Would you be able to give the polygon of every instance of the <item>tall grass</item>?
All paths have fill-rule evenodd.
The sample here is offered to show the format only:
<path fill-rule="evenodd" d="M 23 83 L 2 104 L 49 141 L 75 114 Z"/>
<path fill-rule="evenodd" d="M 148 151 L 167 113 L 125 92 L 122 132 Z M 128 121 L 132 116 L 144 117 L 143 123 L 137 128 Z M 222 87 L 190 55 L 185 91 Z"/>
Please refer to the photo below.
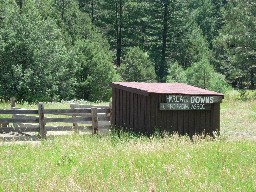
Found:
<path fill-rule="evenodd" d="M 189 139 L 185 137 L 182 138 L 166 136 L 162 138 L 158 137 L 147 138 L 147 137 L 132 138 L 126 135 L 119 137 L 115 135 L 107 136 L 72 135 L 68 137 L 57 137 L 52 140 L 48 140 L 36 145 L 4 145 L 0 147 L 0 191 L 256 191 L 256 141 L 230 141 L 222 139 L 210 140 L 196 140 L 193 142 Z"/>
<path fill-rule="evenodd" d="M 220 124 L 221 122 L 220 130 L 222 135 L 228 136 L 234 139 L 239 138 L 251 138 L 256 140 L 256 99 L 250 99 L 246 101 L 240 100 L 242 99 L 226 98 L 228 99 L 224 99 L 223 103 L 221 105 Z"/>
<path fill-rule="evenodd" d="M 221 106 L 221 137 L 213 140 L 209 138 L 204 139 L 196 138 L 192 141 L 188 137 L 168 136 L 137 137 L 124 133 L 120 137 L 115 134 L 105 135 L 77 135 L 54 137 L 39 143 L 18 145 L 16 144 L 0 142 L 0 191 L 256 191 L 256 138 L 256 101 L 252 99 L 245 101 L 238 99 L 225 99 Z M 58 104 L 49 104 L 49 108 L 69 108 L 68 102 Z M 9 108 L 9 104 L 0 104 L 2 108 Z M 21 105 L 25 108 L 34 108 L 37 106 Z"/>

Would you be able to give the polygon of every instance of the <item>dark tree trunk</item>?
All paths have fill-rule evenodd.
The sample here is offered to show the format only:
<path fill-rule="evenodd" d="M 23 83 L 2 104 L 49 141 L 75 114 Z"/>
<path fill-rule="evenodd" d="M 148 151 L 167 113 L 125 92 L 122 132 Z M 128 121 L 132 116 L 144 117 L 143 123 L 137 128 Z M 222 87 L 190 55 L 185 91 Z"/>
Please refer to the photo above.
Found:
<path fill-rule="evenodd" d="M 165 80 L 167 69 L 166 55 L 167 43 L 168 24 L 168 11 L 169 7 L 168 2 L 164 2 L 163 4 L 164 8 L 163 15 L 163 22 L 162 39 L 162 44 L 161 57 L 161 61 L 159 70 L 160 80 L 162 82 L 166 81 Z"/>
<path fill-rule="evenodd" d="M 91 3 L 91 20 L 93 24 L 94 22 L 94 0 L 92 0 Z"/>
<path fill-rule="evenodd" d="M 250 74 L 250 89 L 255 89 L 255 81 L 254 83 L 255 75 L 253 69 L 251 69 Z"/>
<path fill-rule="evenodd" d="M 62 4 L 61 13 L 61 19 L 64 20 L 65 4 L 65 0 L 62 0 Z"/>
<path fill-rule="evenodd" d="M 116 56 L 116 65 L 119 66 L 121 65 L 122 46 L 122 20 L 123 12 L 122 14 L 123 9 L 122 0 L 119 0 L 116 4 L 116 31 L 117 39 Z"/>
<path fill-rule="evenodd" d="M 21 10 L 23 6 L 24 1 L 23 3 L 24 0 L 16 0 L 16 2 L 18 5 L 20 9 Z"/>

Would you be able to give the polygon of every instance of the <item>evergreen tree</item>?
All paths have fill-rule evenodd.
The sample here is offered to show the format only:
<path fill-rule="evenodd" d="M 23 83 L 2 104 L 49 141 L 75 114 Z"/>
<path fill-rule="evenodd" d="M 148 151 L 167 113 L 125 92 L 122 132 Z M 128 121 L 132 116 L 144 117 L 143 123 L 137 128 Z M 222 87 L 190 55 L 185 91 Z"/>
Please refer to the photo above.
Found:
<path fill-rule="evenodd" d="M 174 64 L 169 64 L 168 75 L 166 81 L 167 82 L 174 82 L 183 83 L 187 83 L 187 79 L 186 72 L 183 68 L 184 67 L 180 66 L 176 61 Z"/>
<path fill-rule="evenodd" d="M 203 58 L 202 60 L 194 64 L 186 70 L 186 75 L 188 84 L 192 85 L 206 89 L 209 89 L 215 91 L 221 92 L 225 92 L 228 88 L 228 86 L 225 80 L 225 77 L 215 71 L 213 67 L 206 58 Z"/>
<path fill-rule="evenodd" d="M 146 82 L 153 82 L 156 80 L 156 76 L 154 68 L 154 66 L 147 53 L 142 51 L 140 48 L 136 47 L 132 48 L 128 50 L 123 63 L 120 68 L 120 72 L 121 76 L 125 81 Z"/>
<path fill-rule="evenodd" d="M 255 86 L 255 82 L 256 64 L 255 66 L 256 53 L 255 49 L 256 45 L 256 36 L 255 32 L 256 28 L 256 8 L 254 0 L 247 1 L 243 0 L 241 1 L 235 1 L 229 2 L 226 12 L 224 13 L 224 17 L 226 22 L 221 31 L 220 36 L 216 39 L 214 49 L 215 57 L 215 65 L 218 70 L 219 71 L 226 76 L 229 81 L 233 86 L 241 88 L 248 87 L 253 89 Z"/>
<path fill-rule="evenodd" d="M 76 97 L 79 99 L 87 99 L 95 101 L 98 100 L 108 100 L 110 97 L 110 89 L 109 84 L 111 81 L 118 80 L 118 78 L 112 62 L 113 60 L 113 54 L 110 50 L 109 44 L 94 25 L 93 25 L 91 20 L 97 21 L 95 17 L 90 19 L 89 15 L 85 12 L 80 10 L 87 9 L 84 4 L 81 8 L 82 0 L 80 3 L 80 9 L 77 2 L 68 0 L 61 0 L 66 3 L 54 3 L 58 13 L 57 18 L 61 19 L 59 22 L 60 27 L 67 33 L 67 35 L 71 41 L 67 42 L 72 51 L 73 56 L 73 60 L 76 65 L 75 71 L 76 77 Z M 99 6 L 99 5 L 95 3 L 100 1 L 90 1 L 90 5 Z M 64 14 L 62 14 L 62 10 L 66 10 Z"/>
<path fill-rule="evenodd" d="M 68 52 L 65 46 L 61 32 L 53 20 L 49 19 L 45 20 L 41 17 L 33 1 L 27 0 L 22 7 L 22 12 L 17 13 L 19 8 L 16 6 L 16 11 L 11 14 L 9 18 L 11 21 L 1 32 L 5 45 L 4 49 L 0 55 L 1 64 L 0 68 L 2 73 L 0 78 L 1 90 L 5 97 L 15 96 L 19 100 L 25 100 L 30 102 L 37 101 L 68 99 L 74 96 L 74 90 L 72 86 L 74 79 L 69 67 L 68 56 Z M 71 78 L 66 78 L 69 74 Z"/>
<path fill-rule="evenodd" d="M 168 73 L 168 67 L 167 63 L 173 63 L 177 62 L 185 68 L 189 67 L 192 63 L 200 60 L 200 55 L 204 55 L 204 51 L 208 49 L 207 46 L 203 50 L 200 44 L 204 38 L 202 36 L 201 31 L 198 26 L 194 19 L 193 14 L 189 10 L 189 1 L 185 0 L 163 0 L 159 1 L 157 0 L 151 1 L 151 10 L 150 12 L 155 14 L 149 15 L 149 20 L 152 25 L 150 29 L 151 33 L 151 49 L 150 47 L 151 56 L 153 57 L 156 64 L 156 72 L 159 80 L 164 82 Z M 205 42 L 202 43 L 205 45 Z"/>

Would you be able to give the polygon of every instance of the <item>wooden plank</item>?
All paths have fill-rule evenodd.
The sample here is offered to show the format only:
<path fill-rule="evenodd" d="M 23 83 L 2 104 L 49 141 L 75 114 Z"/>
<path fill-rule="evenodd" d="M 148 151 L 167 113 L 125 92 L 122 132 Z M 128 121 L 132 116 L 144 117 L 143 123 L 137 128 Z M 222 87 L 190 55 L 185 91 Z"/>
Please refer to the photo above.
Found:
<path fill-rule="evenodd" d="M 174 133 L 178 133 L 179 132 L 178 125 L 178 117 L 179 119 L 178 115 L 178 111 L 173 111 L 172 116 L 173 114 L 173 131 Z"/>
<path fill-rule="evenodd" d="M 51 114 L 53 115 L 57 115 L 57 116 L 61 115 L 75 118 L 78 117 L 82 117 L 84 118 L 91 117 L 91 113 L 85 113 L 87 114 L 83 113 L 73 113 L 71 114 Z M 107 113 L 97 113 L 99 118 L 103 118 L 102 119 L 106 118 L 110 118 L 110 113 L 105 114 Z"/>
<path fill-rule="evenodd" d="M 44 107 L 43 103 L 39 103 L 38 106 L 39 123 L 39 130 L 40 128 L 39 132 L 40 136 L 42 139 L 46 139 L 46 131 L 45 127 L 44 112 Z"/>
<path fill-rule="evenodd" d="M 139 124 L 138 119 L 139 119 L 138 106 L 138 94 L 133 93 L 135 94 L 133 94 L 134 102 L 134 126 L 133 130 L 134 132 L 138 132 L 139 128 Z"/>
<path fill-rule="evenodd" d="M 96 107 L 98 109 L 108 109 L 109 107 L 110 106 L 100 105 L 91 105 L 77 104 L 70 104 L 70 108 L 73 109 L 81 109 L 79 108 L 86 109 L 91 109 L 92 107 Z"/>
<path fill-rule="evenodd" d="M 92 117 L 82 118 L 84 117 L 77 117 L 73 118 L 72 117 L 68 118 L 45 118 L 45 123 L 54 122 L 59 122 L 74 123 L 78 123 L 88 121 L 92 121 Z"/>
<path fill-rule="evenodd" d="M 213 106 L 211 112 L 211 135 L 213 132 L 217 132 L 215 133 L 219 134 L 220 128 L 220 103 L 217 103 L 213 104 Z"/>
<path fill-rule="evenodd" d="M 158 123 L 160 126 L 160 131 L 164 131 L 165 129 L 166 122 L 165 115 L 164 111 L 160 111 L 159 114 L 160 115 L 159 118 L 159 123 Z M 162 100 L 161 95 L 158 95 L 158 103 L 161 103 Z"/>
<path fill-rule="evenodd" d="M 12 107 L 13 109 L 16 105 L 16 101 L 15 97 L 11 97 L 10 100 L 11 109 Z"/>
<path fill-rule="evenodd" d="M 111 124 L 114 128 L 114 125 L 116 125 L 116 101 L 117 103 L 116 98 L 116 89 L 114 88 L 112 88 L 112 111 L 111 120 Z"/>
<path fill-rule="evenodd" d="M 195 118 L 194 112 L 196 111 L 191 111 L 190 109 L 188 116 L 189 114 L 189 131 L 188 132 L 190 137 L 192 138 L 192 137 L 195 133 L 195 120 L 194 116 Z"/>
<path fill-rule="evenodd" d="M 184 135 L 189 135 L 189 111 L 183 111 L 183 125 L 184 133 L 183 131 Z"/>
<path fill-rule="evenodd" d="M 153 133 L 157 127 L 156 128 L 157 122 L 156 124 L 157 120 L 156 121 L 157 117 L 156 118 L 158 111 L 158 103 L 156 99 L 156 97 L 157 99 L 156 94 L 150 94 L 150 114 L 151 112 L 150 117 L 150 125 L 151 133 Z"/>
<path fill-rule="evenodd" d="M 201 111 L 201 120 L 200 118 L 201 125 L 200 134 L 204 136 L 205 136 L 206 124 L 206 112 L 205 111 Z"/>
<path fill-rule="evenodd" d="M 208 135 L 210 134 L 211 130 L 211 121 L 212 123 L 211 117 L 212 119 L 211 115 L 211 111 L 205 111 L 206 113 L 205 112 L 206 116 L 205 126 L 206 130 L 205 128 L 205 134 Z"/>
<path fill-rule="evenodd" d="M 40 117 L 38 116 L 31 116 L 25 115 L 15 114 L 11 117 L 14 119 L 30 119 L 34 120 Z"/>
<path fill-rule="evenodd" d="M 91 113 L 91 108 L 89 109 L 45 109 L 45 114 L 51 114 L 60 115 L 67 114 L 74 115 Z M 97 112 L 99 113 L 103 113 L 107 114 L 110 113 L 110 108 L 108 107 L 106 108 L 97 108 Z"/>
<path fill-rule="evenodd" d="M 154 128 L 157 129 L 154 131 L 158 130 L 161 130 L 161 126 L 159 122 L 161 122 L 160 113 L 162 112 L 158 110 L 160 109 L 156 108 L 155 107 L 156 115 L 156 119 L 155 117 L 156 121 L 155 120 L 156 123 Z M 158 95 L 156 93 L 155 96 L 155 104 L 158 104 L 159 103 L 158 99 Z"/>
<path fill-rule="evenodd" d="M 49 131 L 69 131 L 82 130 L 86 130 L 87 128 L 87 126 L 79 126 L 75 127 L 71 126 L 46 126 L 46 130 Z"/>
<path fill-rule="evenodd" d="M 123 121 L 122 123 L 122 127 L 127 130 L 128 127 L 127 126 L 128 121 L 127 118 L 127 93 L 126 91 L 122 91 L 123 100 L 121 101 L 123 101 L 122 110 L 122 117 Z"/>
<path fill-rule="evenodd" d="M 115 109 L 116 110 L 115 114 L 116 118 L 115 116 L 115 126 L 119 127 L 120 125 L 120 92 L 119 94 L 120 90 L 116 89 L 115 93 L 116 91 L 116 99 L 115 106 L 116 104 Z"/>
<path fill-rule="evenodd" d="M 123 124 L 124 122 L 123 114 L 124 100 L 123 99 L 124 95 L 124 91 L 122 90 L 120 90 L 120 118 L 119 122 L 120 120 L 120 125 L 123 129 L 124 128 Z"/>
<path fill-rule="evenodd" d="M 130 93 L 129 98 L 130 101 L 128 102 L 130 103 L 129 107 L 129 111 L 130 115 L 129 113 L 130 121 L 129 119 L 130 124 L 129 122 L 129 127 L 132 131 L 134 128 L 134 102 L 133 93 Z"/>
<path fill-rule="evenodd" d="M 178 117 L 177 122 L 177 130 L 179 135 L 184 135 L 184 111 L 177 111 L 177 119 Z"/>
<path fill-rule="evenodd" d="M 91 117 L 91 112 L 89 113 L 60 113 L 52 114 L 50 115 L 56 116 L 60 116 L 61 115 L 65 116 L 80 117 Z"/>
<path fill-rule="evenodd" d="M 146 123 L 145 120 L 146 122 L 146 100 L 145 96 L 141 95 L 140 96 L 140 100 L 141 104 L 140 102 L 141 117 L 141 129 L 143 133 L 147 134 L 146 125 L 145 127 Z"/>
<path fill-rule="evenodd" d="M 0 109 L 0 114 L 38 114 L 38 110 L 21 109 Z"/>
<path fill-rule="evenodd" d="M 113 124 L 111 123 L 112 121 L 112 102 L 109 103 L 110 111 L 109 115 L 110 119 L 110 123 Z"/>
<path fill-rule="evenodd" d="M 94 134 L 98 133 L 98 121 L 97 112 L 97 108 L 92 107 L 91 109 L 92 115 L 92 126 L 93 128 L 92 133 Z"/>
<path fill-rule="evenodd" d="M 200 134 L 201 130 L 201 112 L 199 111 L 195 111 L 195 133 L 196 135 Z"/>
<path fill-rule="evenodd" d="M 73 121 L 73 127 L 78 127 L 78 123 L 74 123 Z M 72 118 L 75 118 L 77 113 L 72 113 L 71 116 L 72 114 Z M 73 104 L 70 104 L 70 108 L 73 109 L 75 108 L 71 105 Z M 80 115 L 79 112 L 78 115 Z M 86 113 L 85 115 L 87 115 Z M 62 114 L 61 113 L 61 115 L 62 115 Z"/>
<path fill-rule="evenodd" d="M 38 124 L 26 123 L 17 123 L 12 126 L 14 127 L 28 127 L 32 128 L 33 126 L 33 128 L 38 127 L 40 126 Z"/>
<path fill-rule="evenodd" d="M 77 104 L 71 103 L 70 106 L 71 109 L 79 108 L 83 108 L 92 109 L 90 108 L 94 106 L 91 105 L 79 104 Z"/>
<path fill-rule="evenodd" d="M 127 123 L 126 124 L 128 129 L 131 130 L 131 123 L 130 120 L 131 122 L 130 111 L 131 105 L 130 101 L 130 97 L 131 93 L 130 92 L 126 92 L 126 104 L 127 102 L 126 111 Z"/>
<path fill-rule="evenodd" d="M 143 99 L 143 95 L 138 95 L 138 116 L 139 126 L 138 128 L 139 132 L 144 133 L 145 135 L 144 124 L 144 110 Z"/>
<path fill-rule="evenodd" d="M 0 132 L 2 133 L 6 132 L 4 133 L 15 132 L 39 132 L 39 126 L 35 127 L 2 127 L 0 128 Z"/>
<path fill-rule="evenodd" d="M 145 106 L 145 112 L 146 110 L 145 119 L 145 127 L 148 134 L 152 134 L 152 131 L 150 129 L 151 126 L 150 125 L 151 121 L 150 123 L 150 115 L 151 117 L 150 112 L 150 98 L 149 96 L 145 96 L 145 103 L 146 101 Z"/>
<path fill-rule="evenodd" d="M 45 109 L 45 114 L 66 114 L 81 113 L 79 114 L 87 113 L 91 113 L 91 109 Z"/>
<path fill-rule="evenodd" d="M 26 119 L 20 118 L 22 119 L 10 118 L 1 118 L 0 121 L 2 123 L 37 123 L 39 122 L 39 118 L 37 117 L 31 118 L 33 117 Z"/>
<path fill-rule="evenodd" d="M 174 111 L 161 111 L 163 112 L 159 112 L 161 113 L 163 117 L 162 118 L 163 123 L 162 127 L 163 126 L 162 130 L 167 131 L 169 133 L 173 134 L 173 133 L 175 130 L 173 124 L 174 123 L 173 114 L 176 112 Z M 166 96 L 161 94 L 161 95 L 158 96 L 162 98 L 158 101 L 161 103 L 165 101 Z"/>

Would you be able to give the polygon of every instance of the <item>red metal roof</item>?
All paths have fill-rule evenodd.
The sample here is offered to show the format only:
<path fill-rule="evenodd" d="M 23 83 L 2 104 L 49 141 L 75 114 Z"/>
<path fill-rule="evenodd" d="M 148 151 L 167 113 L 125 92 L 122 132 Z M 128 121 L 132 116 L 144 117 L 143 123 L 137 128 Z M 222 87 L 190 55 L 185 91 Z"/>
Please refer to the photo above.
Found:
<path fill-rule="evenodd" d="M 111 87 L 120 89 L 128 91 L 135 92 L 139 94 L 148 95 L 148 93 L 167 94 L 172 94 L 191 95 L 203 95 L 224 96 L 223 94 L 212 91 L 211 91 L 193 86 L 182 83 L 155 83 L 135 82 L 112 82 Z"/>

